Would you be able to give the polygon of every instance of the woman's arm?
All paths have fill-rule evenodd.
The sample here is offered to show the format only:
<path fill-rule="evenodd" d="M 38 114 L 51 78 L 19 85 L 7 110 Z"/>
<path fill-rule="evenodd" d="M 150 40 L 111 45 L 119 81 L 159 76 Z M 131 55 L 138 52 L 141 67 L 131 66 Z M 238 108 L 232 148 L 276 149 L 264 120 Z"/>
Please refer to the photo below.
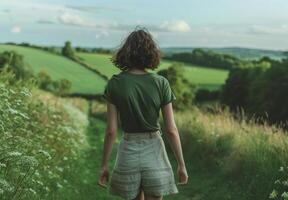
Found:
<path fill-rule="evenodd" d="M 117 109 L 115 105 L 109 102 L 107 104 L 107 127 L 106 127 L 104 143 L 103 150 L 103 154 L 101 168 L 100 176 L 98 182 L 99 185 L 105 187 L 106 187 L 106 182 L 108 181 L 109 175 L 109 168 L 108 163 L 112 149 L 114 143 L 116 138 L 118 125 L 117 122 Z"/>
<path fill-rule="evenodd" d="M 178 173 L 179 184 L 186 184 L 188 180 L 188 177 L 182 151 L 181 143 L 177 127 L 174 120 L 174 116 L 173 111 L 172 104 L 171 102 L 161 107 L 165 127 L 165 131 L 166 131 L 169 142 L 172 149 L 176 158 L 178 165 L 177 173 Z"/>

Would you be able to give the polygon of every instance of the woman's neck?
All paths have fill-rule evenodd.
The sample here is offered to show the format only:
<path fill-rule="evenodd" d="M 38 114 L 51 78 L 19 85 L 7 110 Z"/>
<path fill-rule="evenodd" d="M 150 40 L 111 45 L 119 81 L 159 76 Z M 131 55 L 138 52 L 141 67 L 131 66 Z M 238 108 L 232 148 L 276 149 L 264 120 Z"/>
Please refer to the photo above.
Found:
<path fill-rule="evenodd" d="M 131 68 L 133 69 L 129 69 L 127 72 L 135 74 L 145 74 L 149 72 L 144 69 L 145 70 L 143 70 L 135 68 Z"/>

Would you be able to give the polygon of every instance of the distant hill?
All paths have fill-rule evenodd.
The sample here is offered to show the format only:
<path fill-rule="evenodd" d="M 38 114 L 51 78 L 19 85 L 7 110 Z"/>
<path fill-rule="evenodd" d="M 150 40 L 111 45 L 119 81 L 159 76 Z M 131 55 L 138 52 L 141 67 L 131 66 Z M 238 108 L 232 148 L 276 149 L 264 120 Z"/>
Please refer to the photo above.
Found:
<path fill-rule="evenodd" d="M 247 59 L 251 60 L 254 59 L 258 59 L 264 56 L 267 56 L 274 59 L 281 59 L 285 57 L 283 53 L 285 53 L 283 51 L 269 50 L 256 49 L 248 48 L 233 47 L 221 48 L 204 48 L 199 47 L 204 50 L 211 50 L 220 53 L 230 54 L 242 59 Z M 174 53 L 190 52 L 194 50 L 194 49 L 198 47 L 170 47 L 166 48 L 161 48 L 164 54 L 169 55 L 173 54 Z"/>

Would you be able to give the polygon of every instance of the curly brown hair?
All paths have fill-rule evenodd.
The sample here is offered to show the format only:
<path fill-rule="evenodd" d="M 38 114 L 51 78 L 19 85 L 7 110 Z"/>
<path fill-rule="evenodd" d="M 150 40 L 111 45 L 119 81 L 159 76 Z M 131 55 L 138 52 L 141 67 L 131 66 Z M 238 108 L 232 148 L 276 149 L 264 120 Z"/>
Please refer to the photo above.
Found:
<path fill-rule="evenodd" d="M 161 55 L 160 50 L 155 41 L 154 41 L 152 36 L 146 28 L 142 28 L 136 27 L 134 31 L 131 32 L 128 36 L 123 42 L 121 46 L 116 52 L 111 59 L 114 65 L 124 72 L 132 68 L 142 69 L 151 69 L 153 70 L 157 68 L 160 63 Z"/>

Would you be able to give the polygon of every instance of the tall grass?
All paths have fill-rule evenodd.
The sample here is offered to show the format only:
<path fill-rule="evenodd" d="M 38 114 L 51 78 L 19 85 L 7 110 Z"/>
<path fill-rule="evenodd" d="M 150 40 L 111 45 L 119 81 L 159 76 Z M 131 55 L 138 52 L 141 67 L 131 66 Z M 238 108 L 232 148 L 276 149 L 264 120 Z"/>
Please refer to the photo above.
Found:
<path fill-rule="evenodd" d="M 264 125 L 259 125 L 251 121 L 244 120 L 240 121 L 236 121 L 229 112 L 223 111 L 217 114 L 213 114 L 205 113 L 196 108 L 193 112 L 189 111 L 174 114 L 183 143 L 185 157 L 188 162 L 189 168 L 198 168 L 221 177 L 222 184 L 229 183 L 230 196 L 235 195 L 232 199 L 267 199 L 274 188 L 274 182 L 277 178 L 279 168 L 288 164 L 288 141 L 287 132 L 272 126 Z M 202 192 L 203 199 L 216 198 L 214 194 Z M 221 199 L 229 199 L 224 193 Z M 193 173 L 190 178 L 193 179 Z M 206 191 L 210 191 L 208 187 Z"/>
<path fill-rule="evenodd" d="M 16 81 L 11 74 L 1 74 L 0 76 L 0 173 L 0 199 L 10 200 L 11 199 L 56 199 L 62 189 L 70 186 L 69 177 L 67 179 L 67 174 L 73 173 L 73 164 L 80 154 L 81 150 L 87 145 L 86 139 L 84 133 L 88 123 L 87 116 L 66 101 L 65 104 L 56 98 L 50 95 L 50 101 L 44 101 L 37 96 L 32 84 L 20 81 Z"/>

